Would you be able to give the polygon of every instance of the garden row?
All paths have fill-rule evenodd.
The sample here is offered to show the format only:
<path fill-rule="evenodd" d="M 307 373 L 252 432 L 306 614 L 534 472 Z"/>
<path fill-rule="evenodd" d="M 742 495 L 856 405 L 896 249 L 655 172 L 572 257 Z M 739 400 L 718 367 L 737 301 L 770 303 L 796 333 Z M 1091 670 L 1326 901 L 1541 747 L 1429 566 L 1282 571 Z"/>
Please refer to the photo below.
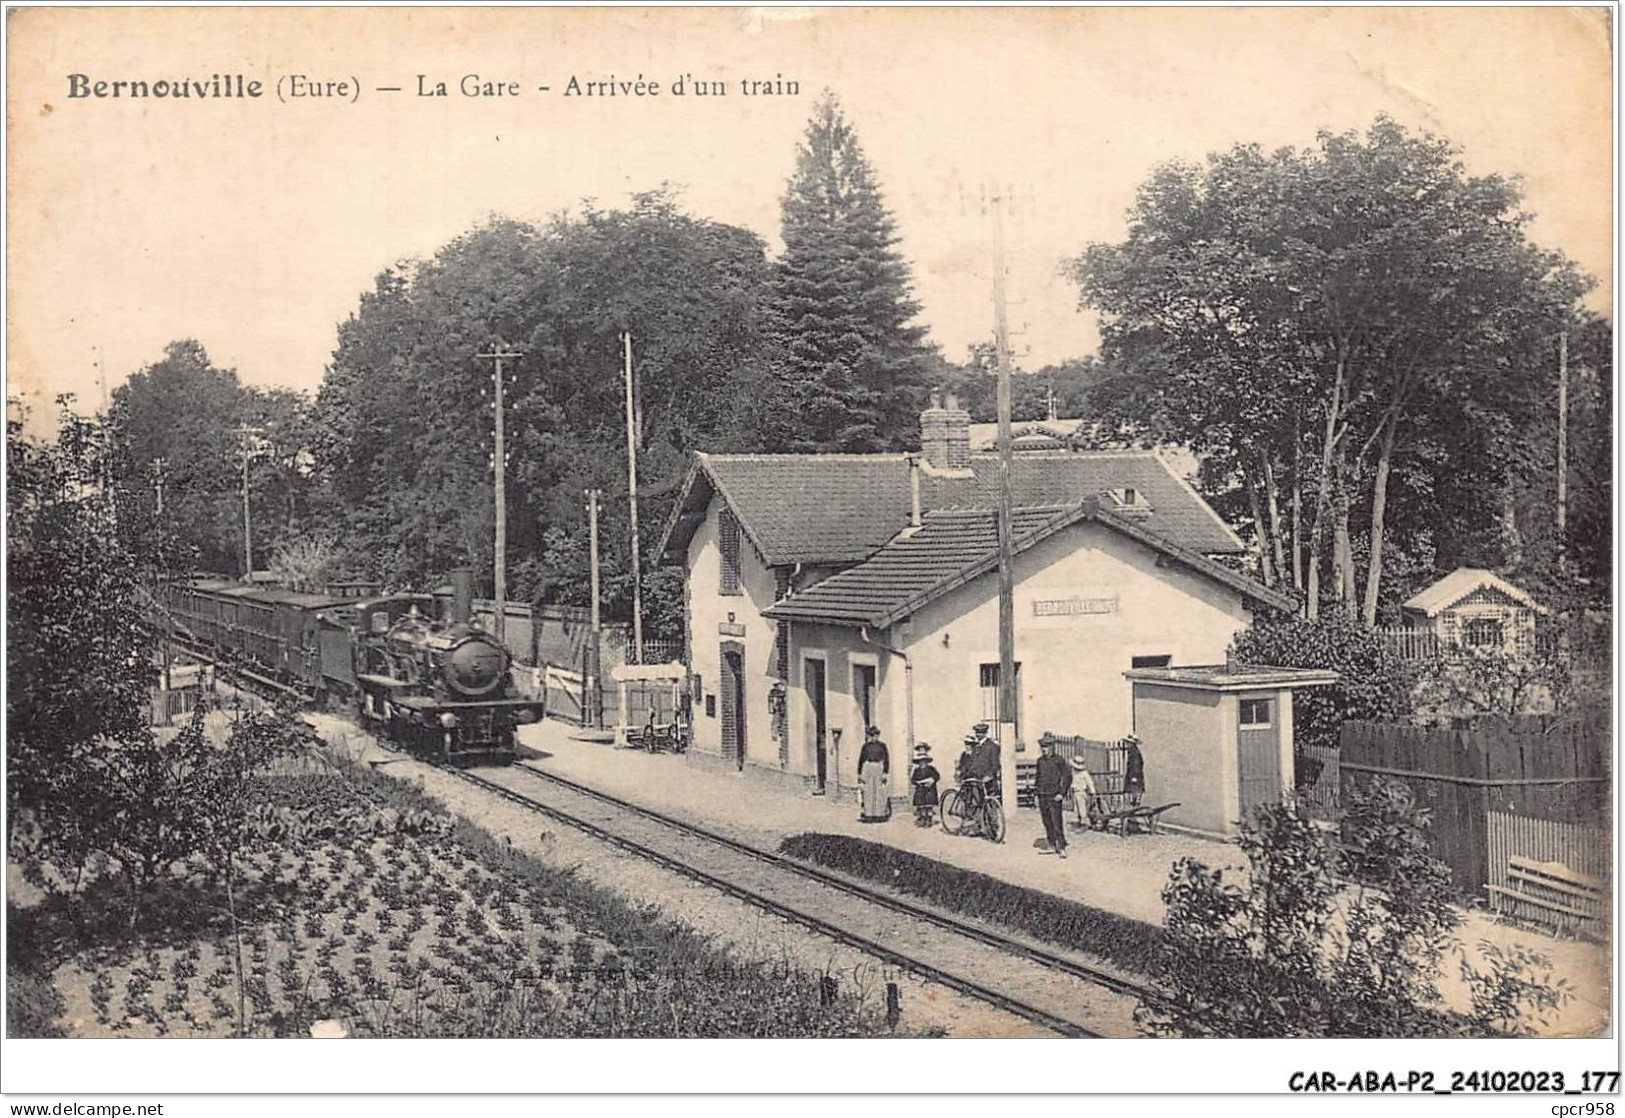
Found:
<path fill-rule="evenodd" d="M 678 923 L 503 844 L 446 812 L 420 789 L 311 754 L 256 771 L 248 783 L 242 842 L 224 866 L 197 855 L 172 862 L 133 908 L 125 880 L 100 859 L 76 888 L 56 888 L 35 904 L 10 907 L 10 1035 L 307 1036 L 313 1031 L 372 1037 L 581 1036 L 659 1037 L 862 1036 L 888 1033 L 882 1014 L 854 996 L 831 996 L 819 976 L 778 964 L 741 961 Z"/>

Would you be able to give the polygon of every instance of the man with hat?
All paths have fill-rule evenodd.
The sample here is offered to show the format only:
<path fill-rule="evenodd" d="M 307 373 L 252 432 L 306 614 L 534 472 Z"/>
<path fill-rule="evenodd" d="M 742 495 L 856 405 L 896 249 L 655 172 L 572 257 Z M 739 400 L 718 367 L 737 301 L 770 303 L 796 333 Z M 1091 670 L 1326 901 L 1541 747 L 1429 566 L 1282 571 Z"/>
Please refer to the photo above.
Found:
<path fill-rule="evenodd" d="M 1037 763 L 1035 793 L 1049 849 L 1062 858 L 1066 857 L 1067 838 L 1065 832 L 1062 804 L 1073 783 L 1072 768 L 1057 754 L 1055 738 L 1045 735 L 1040 741 L 1041 755 Z"/>
<path fill-rule="evenodd" d="M 996 799 L 1001 797 L 1001 747 L 989 734 L 990 725 L 984 721 L 974 724 L 972 731 L 975 743 L 971 756 L 969 775 L 981 780 L 989 795 Z"/>
<path fill-rule="evenodd" d="M 1126 799 L 1130 807 L 1138 807 L 1145 789 L 1144 762 L 1139 739 L 1132 733 L 1121 740 L 1125 748 L 1124 791 Z"/>
<path fill-rule="evenodd" d="M 921 741 L 914 749 L 910 778 L 912 790 L 912 803 L 917 827 L 932 827 L 934 820 L 934 809 L 938 803 L 938 784 L 941 776 L 932 763 L 930 745 Z"/>

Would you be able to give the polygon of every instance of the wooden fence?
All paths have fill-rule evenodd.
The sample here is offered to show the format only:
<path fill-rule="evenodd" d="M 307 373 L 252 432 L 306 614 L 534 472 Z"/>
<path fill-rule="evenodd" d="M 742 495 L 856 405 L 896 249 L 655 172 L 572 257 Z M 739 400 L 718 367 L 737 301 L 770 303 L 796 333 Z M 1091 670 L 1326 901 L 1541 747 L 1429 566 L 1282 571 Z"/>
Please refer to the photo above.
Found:
<path fill-rule="evenodd" d="M 1488 815 L 1489 884 L 1504 887 L 1509 885 L 1507 867 L 1511 857 L 1524 857 L 1540 862 L 1559 862 L 1577 873 L 1602 881 L 1611 881 L 1611 833 L 1605 828 L 1518 815 L 1492 810 Z"/>
<path fill-rule="evenodd" d="M 1340 819 L 1340 769 L 1341 751 L 1337 748 L 1308 746 L 1303 748 L 1295 763 L 1296 781 L 1295 793 L 1299 804 L 1312 819 L 1334 823 Z"/>
<path fill-rule="evenodd" d="M 1077 735 L 1060 735 L 1046 731 L 1041 736 L 1040 741 L 1054 741 L 1058 755 L 1071 764 L 1074 758 L 1081 757 L 1095 784 L 1097 793 L 1114 809 L 1120 805 L 1116 801 L 1123 799 L 1123 789 L 1127 766 L 1127 747 L 1119 740 L 1105 741 L 1090 739 Z M 1034 786 L 1036 779 L 1036 759 L 1017 763 L 1017 806 L 1035 807 Z M 1067 811 L 1075 810 L 1070 795 L 1065 806 Z"/>
<path fill-rule="evenodd" d="M 1430 838 L 1434 854 L 1450 866 L 1457 889 L 1476 895 L 1493 880 L 1488 823 L 1491 812 L 1593 827 L 1607 827 L 1609 788 L 1607 756 L 1610 738 L 1606 716 L 1482 717 L 1467 729 L 1439 729 L 1352 720 L 1342 725 L 1339 796 L 1346 806 L 1353 792 L 1378 776 L 1410 785 L 1420 805 L 1429 809 L 1432 819 Z"/>

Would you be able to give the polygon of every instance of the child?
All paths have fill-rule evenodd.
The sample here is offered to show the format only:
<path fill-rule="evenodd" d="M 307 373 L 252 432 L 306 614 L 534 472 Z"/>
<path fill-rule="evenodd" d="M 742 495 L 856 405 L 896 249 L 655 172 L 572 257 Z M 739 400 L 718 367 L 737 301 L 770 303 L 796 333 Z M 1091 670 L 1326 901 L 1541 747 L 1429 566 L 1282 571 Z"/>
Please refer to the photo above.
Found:
<path fill-rule="evenodd" d="M 914 748 L 911 772 L 912 799 L 917 827 L 932 827 L 934 820 L 934 809 L 938 802 L 938 785 L 940 775 L 931 762 L 929 744 L 921 742 Z"/>

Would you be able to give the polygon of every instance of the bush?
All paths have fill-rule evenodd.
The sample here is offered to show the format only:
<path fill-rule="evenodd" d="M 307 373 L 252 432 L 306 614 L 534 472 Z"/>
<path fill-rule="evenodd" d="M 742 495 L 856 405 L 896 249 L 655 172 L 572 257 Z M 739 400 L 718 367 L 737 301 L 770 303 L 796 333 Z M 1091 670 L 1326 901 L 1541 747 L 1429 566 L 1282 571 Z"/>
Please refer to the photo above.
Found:
<path fill-rule="evenodd" d="M 8 965 L 6 972 L 6 1036 L 13 1038 L 59 1038 L 67 1035 L 58 1022 L 64 1011 L 63 1000 L 46 976 L 18 966 Z"/>
<path fill-rule="evenodd" d="M 840 835 L 814 833 L 790 836 L 781 842 L 779 852 L 896 889 L 949 910 L 1005 925 L 1058 945 L 1083 951 L 1128 970 L 1145 971 L 1156 956 L 1162 932 L 1153 925 L 888 846 Z"/>
<path fill-rule="evenodd" d="M 1338 747 L 1341 723 L 1352 719 L 1386 721 L 1400 720 L 1411 714 L 1414 674 L 1373 630 L 1339 615 L 1313 621 L 1297 618 L 1263 620 L 1237 635 L 1231 651 L 1237 660 L 1262 665 L 1335 670 L 1341 675 L 1337 685 L 1302 689 L 1294 693 L 1294 735 L 1297 746 Z"/>
<path fill-rule="evenodd" d="M 1177 863 L 1163 894 L 1167 907 L 1163 943 L 1152 974 L 1164 989 L 1165 1001 L 1136 1011 L 1141 1026 L 1158 1035 L 1209 1037 L 1410 1037 L 1507 1035 L 1530 1032 L 1569 997 L 1565 982 L 1553 981 L 1548 961 L 1529 952 L 1480 949 L 1489 969 L 1481 972 L 1468 961 L 1454 935 L 1459 919 L 1446 901 L 1450 871 L 1429 854 L 1425 833 L 1429 818 L 1404 785 L 1377 780 L 1346 807 L 1343 850 L 1289 805 L 1262 805 L 1243 826 L 1239 841 L 1251 868 L 1241 885 L 1189 857 Z M 1457 953 L 1473 1007 L 1466 1016 L 1446 1011 L 1438 985 L 1445 960 Z"/>

